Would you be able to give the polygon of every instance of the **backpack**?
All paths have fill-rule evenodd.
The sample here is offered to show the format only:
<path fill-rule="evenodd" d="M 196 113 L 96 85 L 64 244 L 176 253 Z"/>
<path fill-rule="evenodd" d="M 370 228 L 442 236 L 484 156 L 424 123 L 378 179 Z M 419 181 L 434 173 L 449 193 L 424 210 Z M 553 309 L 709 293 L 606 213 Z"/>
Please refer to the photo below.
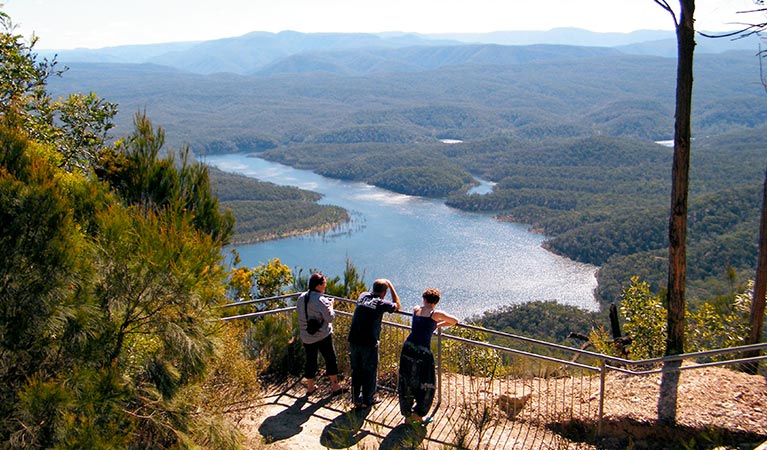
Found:
<path fill-rule="evenodd" d="M 311 291 L 307 291 L 304 297 L 304 306 L 307 325 L 306 326 L 306 330 L 308 334 L 313 335 L 317 333 L 320 329 L 324 322 L 323 319 L 309 318 L 308 313 L 308 303 L 310 299 L 310 295 Z"/>

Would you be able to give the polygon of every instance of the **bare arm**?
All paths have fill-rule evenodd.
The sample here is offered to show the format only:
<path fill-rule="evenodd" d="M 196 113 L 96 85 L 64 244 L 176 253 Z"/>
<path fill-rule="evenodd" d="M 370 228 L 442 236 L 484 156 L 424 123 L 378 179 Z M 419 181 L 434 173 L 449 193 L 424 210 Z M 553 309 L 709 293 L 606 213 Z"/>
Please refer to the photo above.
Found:
<path fill-rule="evenodd" d="M 431 318 L 437 322 L 437 327 L 440 328 L 455 325 L 459 322 L 458 318 L 442 311 L 435 310 Z"/>
<path fill-rule="evenodd" d="M 390 280 L 387 280 L 387 284 L 389 289 L 391 293 L 392 300 L 396 303 L 396 309 L 394 310 L 399 311 L 401 308 L 401 303 L 398 295 L 393 285 Z"/>

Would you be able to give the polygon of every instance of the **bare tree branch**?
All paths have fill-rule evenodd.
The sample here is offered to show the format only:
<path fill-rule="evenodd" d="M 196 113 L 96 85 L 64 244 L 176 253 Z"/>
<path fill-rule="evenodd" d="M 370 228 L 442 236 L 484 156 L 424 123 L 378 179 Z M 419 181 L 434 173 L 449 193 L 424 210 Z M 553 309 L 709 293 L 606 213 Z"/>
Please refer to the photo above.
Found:
<path fill-rule="evenodd" d="M 678 25 L 678 23 L 675 12 L 674 11 L 671 7 L 666 0 L 653 0 L 654 2 L 670 13 L 675 24 L 676 25 Z"/>
<path fill-rule="evenodd" d="M 733 23 L 733 24 L 741 27 L 739 30 L 722 34 L 709 34 L 698 32 L 701 35 L 708 38 L 720 38 L 736 36 L 737 39 L 748 37 L 755 34 L 758 34 L 767 28 L 767 22 L 764 21 L 759 23 L 751 23 L 747 22 L 743 23 Z M 767 13 L 767 7 L 749 10 L 737 11 L 736 14 Z M 764 1 L 755 1 L 756 4 L 763 5 Z"/>

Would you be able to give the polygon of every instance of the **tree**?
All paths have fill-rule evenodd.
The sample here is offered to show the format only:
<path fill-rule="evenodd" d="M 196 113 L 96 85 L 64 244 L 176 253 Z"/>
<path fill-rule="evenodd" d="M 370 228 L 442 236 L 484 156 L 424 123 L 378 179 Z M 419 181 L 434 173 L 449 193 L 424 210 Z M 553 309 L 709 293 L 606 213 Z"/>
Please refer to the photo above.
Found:
<path fill-rule="evenodd" d="M 767 290 L 767 173 L 766 171 L 762 203 L 762 211 L 759 232 L 759 247 L 755 283 L 751 305 L 749 334 L 744 344 L 755 344 L 761 342 L 762 338 Z M 767 27 L 767 21 L 762 21 L 746 24 L 744 28 L 730 33 L 715 35 L 703 34 L 707 37 L 716 38 L 730 37 L 743 38 L 755 35 L 760 35 Z M 757 8 L 753 10 L 740 11 L 741 14 L 767 13 L 766 0 L 753 0 Z M 760 81 L 767 91 L 767 77 L 764 71 L 763 59 L 760 59 Z M 747 363 L 742 366 L 742 370 L 751 373 L 757 373 L 758 363 Z M 745 352 L 743 357 L 754 357 L 759 355 L 758 351 Z M 759 57 L 764 58 L 767 54 L 767 50 L 759 49 Z"/>
<path fill-rule="evenodd" d="M 88 283 L 87 261 L 89 254 L 87 243 L 75 228 L 74 205 L 62 187 L 53 181 L 56 171 L 45 160 L 45 156 L 26 139 L 20 131 L 0 122 L 0 251 L 3 255 L 0 262 L 0 368 L 0 441 L 20 440 L 34 446 L 46 446 L 53 438 L 58 420 L 39 421 L 31 419 L 24 405 L 32 402 L 29 382 L 43 383 L 60 370 L 71 369 L 71 358 L 76 358 L 78 353 L 64 343 L 67 338 L 78 339 L 93 330 L 88 325 L 89 310 L 86 297 L 80 287 Z M 34 437 L 20 438 L 18 423 L 26 424 Z M 61 393 L 49 387 L 46 392 L 52 397 L 62 397 Z"/>
<path fill-rule="evenodd" d="M 34 122 L 41 103 L 49 100 L 46 89 L 47 78 L 56 75 L 60 75 L 63 71 L 56 69 L 56 60 L 49 61 L 45 59 L 38 61 L 33 49 L 38 38 L 33 38 L 28 44 L 23 36 L 14 33 L 15 26 L 7 14 L 0 10 L 0 26 L 3 30 L 0 34 L 0 104 L 0 115 L 7 116 L 12 113 L 23 118 L 26 123 L 30 124 Z"/>
<path fill-rule="evenodd" d="M 10 19 L 0 11 L 4 33 L 0 33 L 0 223 L 0 371 L 0 440 L 3 448 L 94 448 L 117 449 L 175 448 L 237 448 L 237 430 L 222 425 L 222 416 L 207 406 L 203 385 L 218 354 L 219 330 L 217 305 L 225 299 L 221 247 L 231 233 L 231 216 L 219 213 L 217 198 L 211 193 L 206 168 L 190 163 L 184 153 L 179 164 L 172 156 L 159 158 L 162 130 L 155 131 L 148 120 L 139 121 L 133 135 L 114 148 L 103 144 L 115 108 L 92 95 L 72 97 L 56 106 L 45 89 L 45 80 L 53 73 L 51 64 L 37 62 L 29 44 L 11 33 Z M 105 182 L 91 176 L 96 162 Z"/>
<path fill-rule="evenodd" d="M 667 312 L 663 307 L 661 298 L 651 293 L 649 285 L 645 282 L 640 282 L 638 277 L 633 277 L 630 286 L 626 287 L 622 293 L 620 310 L 625 319 L 624 331 L 632 339 L 629 348 L 629 358 L 636 360 L 661 357 L 664 350 L 663 345 L 667 336 L 666 322 Z"/>
<path fill-rule="evenodd" d="M 767 294 L 767 170 L 765 176 L 765 181 L 763 189 L 762 208 L 759 235 L 759 247 L 756 274 L 750 313 L 750 322 L 749 334 L 745 344 L 755 344 L 761 342 L 763 333 L 763 328 L 765 309 L 765 298 Z M 756 373 L 759 365 L 755 363 L 745 364 L 744 369 L 750 373 Z M 759 351 L 746 353 L 745 357 L 754 356 L 758 356 Z"/>
<path fill-rule="evenodd" d="M 70 172 L 77 170 L 86 171 L 90 169 L 104 147 L 107 139 L 109 130 L 115 127 L 111 120 L 117 114 L 117 105 L 100 98 L 95 93 L 85 94 L 72 94 L 67 99 L 54 102 L 51 106 L 44 109 L 45 118 L 49 136 L 43 138 L 55 141 L 62 156 L 61 167 Z"/>
<path fill-rule="evenodd" d="M 755 344 L 761 342 L 762 338 L 767 290 L 767 173 L 766 171 L 763 193 L 759 235 L 759 248 L 756 273 L 750 315 L 750 329 L 746 344 Z M 750 24 L 738 33 L 742 36 L 762 33 L 767 27 L 767 20 Z M 753 0 L 759 8 L 743 13 L 766 13 L 765 0 Z M 756 373 L 759 365 L 751 362 L 743 367 L 747 372 Z M 767 80 L 764 73 L 762 61 L 760 58 L 760 65 L 761 83 L 767 90 Z M 759 352 L 753 351 L 743 356 L 757 356 Z M 760 49 L 760 56 L 765 58 L 765 51 Z"/>
<path fill-rule="evenodd" d="M 669 269 L 666 305 L 668 313 L 667 322 L 666 356 L 684 353 L 686 258 L 686 246 L 691 124 L 693 73 L 693 61 L 695 42 L 694 20 L 695 0 L 680 0 L 680 13 L 678 21 L 675 12 L 666 0 L 653 0 L 672 15 L 676 29 L 678 54 L 675 106 L 674 146 L 671 200 L 669 220 Z M 677 361 L 667 366 L 669 370 L 664 372 L 658 406 L 659 419 L 664 422 L 674 423 L 676 419 L 676 395 L 679 373 L 676 369 Z"/>
<path fill-rule="evenodd" d="M 13 118 L 33 139 L 54 144 L 58 153 L 57 164 L 70 172 L 75 170 L 86 171 L 90 168 L 105 144 L 110 129 L 114 127 L 112 120 L 117 112 L 117 105 L 102 99 L 94 94 L 73 94 L 65 99 L 54 100 L 47 92 L 46 87 L 49 78 L 62 75 L 67 69 L 58 70 L 55 58 L 50 61 L 46 59 L 38 60 L 34 48 L 37 38 L 33 38 L 28 44 L 22 35 L 13 34 L 14 26 L 9 16 L 0 11 L 0 82 L 0 117 Z"/>
<path fill-rule="evenodd" d="M 225 273 L 221 264 L 221 241 L 194 225 L 194 212 L 165 208 L 156 210 L 126 203 L 107 191 L 107 185 L 81 175 L 65 173 L 50 157 L 51 146 L 28 140 L 22 131 L 0 121 L 0 248 L 4 256 L 0 262 L 0 439 L 13 448 L 168 448 L 184 442 L 225 449 L 232 442 L 233 430 L 223 431 L 215 415 L 199 412 L 199 385 L 204 381 L 217 350 L 216 305 L 223 300 Z"/>
<path fill-rule="evenodd" d="M 179 215 L 191 215 L 194 226 L 200 231 L 207 233 L 223 244 L 228 243 L 233 231 L 234 219 L 230 211 L 220 212 L 218 206 L 218 199 L 211 191 L 207 165 L 190 161 L 188 148 L 182 149 L 180 164 L 176 160 L 175 152 L 167 151 L 166 158 L 160 158 L 165 140 L 163 127 L 155 128 L 145 113 L 137 113 L 134 118 L 134 132 L 125 139 L 118 142 L 115 147 L 102 153 L 95 169 L 98 178 L 110 184 L 126 202 L 154 212 L 165 211 Z"/>
<path fill-rule="evenodd" d="M 674 154 L 672 172 L 672 186 L 669 225 L 669 271 L 667 297 L 668 319 L 668 333 L 666 345 L 666 356 L 684 353 L 684 319 L 685 309 L 686 249 L 689 172 L 693 75 L 693 58 L 695 43 L 694 36 L 694 16 L 695 0 L 680 0 L 681 14 L 678 22 L 675 12 L 665 0 L 653 0 L 671 14 L 674 19 L 676 26 L 678 53 L 675 110 Z"/>

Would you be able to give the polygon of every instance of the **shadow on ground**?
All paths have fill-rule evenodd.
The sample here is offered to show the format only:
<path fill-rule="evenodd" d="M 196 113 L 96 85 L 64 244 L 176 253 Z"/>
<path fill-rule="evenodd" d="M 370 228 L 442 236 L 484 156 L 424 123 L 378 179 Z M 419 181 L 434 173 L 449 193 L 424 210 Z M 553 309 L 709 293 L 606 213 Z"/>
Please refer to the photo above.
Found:
<path fill-rule="evenodd" d="M 669 426 L 656 421 L 648 421 L 642 422 L 628 418 L 621 418 L 605 421 L 602 425 L 602 433 L 599 437 L 595 435 L 596 424 L 576 420 L 565 422 L 548 424 L 549 429 L 574 442 L 580 442 L 594 445 L 604 449 L 623 449 L 630 448 L 638 450 L 659 450 L 673 448 L 715 449 L 724 446 L 738 448 L 753 448 L 767 439 L 767 433 L 740 432 L 718 427 L 695 428 L 681 425 Z"/>
<path fill-rule="evenodd" d="M 307 422 L 312 415 L 331 401 L 329 397 L 313 403 L 310 403 L 308 407 L 304 408 L 308 403 L 308 397 L 304 396 L 296 399 L 295 402 L 284 410 L 277 414 L 266 418 L 259 427 L 259 432 L 267 442 L 275 442 L 287 439 L 300 433 L 303 428 L 303 424 Z"/>
<path fill-rule="evenodd" d="M 335 449 L 346 448 L 350 447 L 356 444 L 369 434 L 368 430 L 363 432 L 362 427 L 371 409 L 359 409 L 355 408 L 348 412 L 343 413 L 336 418 L 324 428 L 320 438 L 320 442 L 323 447 Z"/>
<path fill-rule="evenodd" d="M 419 449 L 421 444 L 426 436 L 426 428 L 420 425 L 402 424 L 394 428 L 382 441 L 379 448 L 381 450 L 400 450 Z"/>

